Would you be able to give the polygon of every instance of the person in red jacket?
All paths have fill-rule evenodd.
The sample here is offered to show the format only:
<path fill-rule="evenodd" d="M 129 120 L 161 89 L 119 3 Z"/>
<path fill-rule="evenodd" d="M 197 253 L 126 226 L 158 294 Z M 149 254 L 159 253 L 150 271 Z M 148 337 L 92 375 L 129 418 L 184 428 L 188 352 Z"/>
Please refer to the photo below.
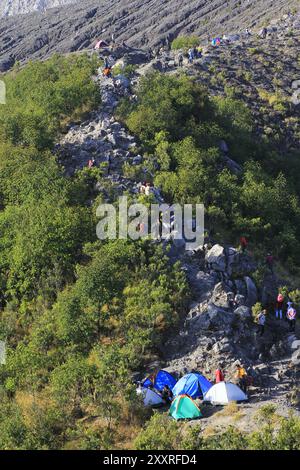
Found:
<path fill-rule="evenodd" d="M 224 381 L 225 377 L 225 376 L 224 372 L 223 372 L 221 367 L 219 367 L 215 372 L 215 383 L 218 383 Z"/>
<path fill-rule="evenodd" d="M 240 239 L 240 246 L 243 253 L 246 251 L 248 245 L 248 241 L 247 241 L 246 237 L 242 236 Z"/>
<path fill-rule="evenodd" d="M 283 312 L 284 296 L 282 294 L 279 294 L 277 298 L 276 307 L 276 318 L 280 318 L 281 321 L 283 316 Z"/>

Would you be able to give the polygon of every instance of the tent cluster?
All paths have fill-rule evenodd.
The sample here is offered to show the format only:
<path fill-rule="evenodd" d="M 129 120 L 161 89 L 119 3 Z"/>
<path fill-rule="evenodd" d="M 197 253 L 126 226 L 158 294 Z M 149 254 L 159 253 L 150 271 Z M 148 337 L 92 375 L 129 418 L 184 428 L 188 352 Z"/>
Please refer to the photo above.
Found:
<path fill-rule="evenodd" d="M 184 419 L 196 419 L 202 416 L 201 411 L 195 400 L 202 399 L 203 403 L 208 402 L 214 405 L 225 405 L 232 401 L 238 402 L 247 400 L 247 395 L 235 384 L 228 382 L 220 382 L 214 385 L 210 382 L 202 375 L 196 372 L 190 373 L 184 376 L 177 381 L 171 374 L 163 370 L 161 370 L 156 373 L 151 375 L 141 382 L 139 387 L 136 392 L 141 395 L 145 406 L 158 407 L 171 402 L 169 413 L 175 420 Z M 166 390 L 170 391 L 170 396 L 164 395 Z"/>

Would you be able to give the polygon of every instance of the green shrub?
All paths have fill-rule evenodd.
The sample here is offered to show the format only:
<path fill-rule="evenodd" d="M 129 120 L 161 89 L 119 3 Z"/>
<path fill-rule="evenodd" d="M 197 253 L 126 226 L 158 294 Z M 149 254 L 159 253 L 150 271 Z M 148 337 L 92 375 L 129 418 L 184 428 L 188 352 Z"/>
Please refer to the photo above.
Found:
<path fill-rule="evenodd" d="M 198 37 L 196 36 L 180 36 L 178 37 L 172 41 L 171 48 L 172 50 L 187 49 L 198 46 L 200 41 Z"/>

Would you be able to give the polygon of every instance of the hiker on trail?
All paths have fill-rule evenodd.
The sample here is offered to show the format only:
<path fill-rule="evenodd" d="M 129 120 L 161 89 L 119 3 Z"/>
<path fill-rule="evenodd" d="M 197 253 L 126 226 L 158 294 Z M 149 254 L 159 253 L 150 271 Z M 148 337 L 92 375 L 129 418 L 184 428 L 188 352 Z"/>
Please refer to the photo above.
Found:
<path fill-rule="evenodd" d="M 178 56 L 178 63 L 179 67 L 182 67 L 183 65 L 183 55 L 181 52 Z"/>
<path fill-rule="evenodd" d="M 146 183 L 145 190 L 145 194 L 146 196 L 150 196 L 150 194 L 152 191 L 151 185 L 150 183 Z"/>
<path fill-rule="evenodd" d="M 282 294 L 279 294 L 277 298 L 276 305 L 276 318 L 280 318 L 281 321 L 283 316 L 283 312 L 284 296 Z"/>
<path fill-rule="evenodd" d="M 109 68 L 109 64 L 108 59 L 106 56 L 104 59 L 104 68 L 107 69 Z"/>
<path fill-rule="evenodd" d="M 271 253 L 268 253 L 267 257 L 266 258 L 266 264 L 267 266 L 270 270 L 273 275 L 274 273 L 274 258 Z"/>
<path fill-rule="evenodd" d="M 168 385 L 165 385 L 161 393 L 161 396 L 163 400 L 167 403 L 171 402 L 173 399 L 173 394 L 171 390 Z"/>
<path fill-rule="evenodd" d="M 257 318 L 258 323 L 259 327 L 260 336 L 263 336 L 265 331 L 265 325 L 267 312 L 266 310 L 262 310 L 264 311 L 260 312 Z"/>
<path fill-rule="evenodd" d="M 237 364 L 236 369 L 236 376 L 238 383 L 238 385 L 244 393 L 247 393 L 247 374 L 245 369 L 239 364 Z"/>
<path fill-rule="evenodd" d="M 194 52 L 193 48 L 190 48 L 188 52 L 188 59 L 190 64 L 193 64 L 194 58 Z"/>
<path fill-rule="evenodd" d="M 111 69 L 112 68 L 108 67 L 104 69 L 103 74 L 105 77 L 109 78 L 111 75 Z"/>
<path fill-rule="evenodd" d="M 296 317 L 297 313 L 295 308 L 291 307 L 290 307 L 287 312 L 287 319 L 289 323 L 289 331 L 291 332 L 295 332 L 296 321 Z"/>
<path fill-rule="evenodd" d="M 245 253 L 246 250 L 248 245 L 248 242 L 245 236 L 242 236 L 240 239 L 240 246 L 242 253 Z"/>
<path fill-rule="evenodd" d="M 235 294 L 232 292 L 228 292 L 227 295 L 227 300 L 229 307 L 231 310 L 235 310 L 237 306 L 237 304 L 235 300 Z"/>
<path fill-rule="evenodd" d="M 196 54 L 198 58 L 201 58 L 202 56 L 202 47 L 199 45 L 196 50 L 196 53 L 198 54 Z"/>
<path fill-rule="evenodd" d="M 225 374 L 222 369 L 221 366 L 221 364 L 215 372 L 215 382 L 216 384 L 220 382 L 223 382 L 225 379 Z"/>
<path fill-rule="evenodd" d="M 95 166 L 95 159 L 93 158 L 89 160 L 88 163 L 88 168 L 91 168 Z"/>
<path fill-rule="evenodd" d="M 265 26 L 264 29 L 263 27 L 259 33 L 259 37 L 262 39 L 265 39 L 267 35 L 267 29 Z"/>
<path fill-rule="evenodd" d="M 251 35 L 251 33 L 249 29 L 247 28 L 246 27 L 245 33 L 246 37 L 252 36 Z"/>

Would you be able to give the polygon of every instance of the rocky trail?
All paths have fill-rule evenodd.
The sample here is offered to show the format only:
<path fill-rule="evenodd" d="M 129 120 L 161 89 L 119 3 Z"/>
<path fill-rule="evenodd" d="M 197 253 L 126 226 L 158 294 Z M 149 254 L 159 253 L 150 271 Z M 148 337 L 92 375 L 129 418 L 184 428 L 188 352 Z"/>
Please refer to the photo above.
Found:
<path fill-rule="evenodd" d="M 149 364 L 149 368 L 162 367 L 180 376 L 192 370 L 201 370 L 209 379 L 213 378 L 215 368 L 222 362 L 228 380 L 233 379 L 236 363 L 243 363 L 255 380 L 250 390 L 250 402 L 242 406 L 243 416 L 240 421 L 249 427 L 249 418 L 261 404 L 274 403 L 284 416 L 291 407 L 299 413 L 299 387 L 300 342 L 299 327 L 291 334 L 285 321 L 276 320 L 273 314 L 268 315 L 265 334 L 260 338 L 257 325 L 252 321 L 251 308 L 259 299 L 266 305 L 273 300 L 282 281 L 272 274 L 266 275 L 262 291 L 258 292 L 252 277 L 256 265 L 251 256 L 230 246 L 223 246 L 214 242 L 212 248 L 189 251 L 175 248 L 174 256 L 180 260 L 189 280 L 193 295 L 193 300 L 177 334 L 168 338 L 161 351 L 160 358 L 154 363 Z M 138 194 L 141 181 L 134 181 L 123 174 L 124 164 L 141 165 L 145 157 L 137 153 L 138 142 L 115 117 L 115 109 L 123 95 L 134 99 L 134 89 L 140 77 L 150 69 L 160 69 L 166 73 L 176 73 L 175 53 L 166 52 L 169 58 L 167 66 L 162 67 L 163 57 L 142 61 L 139 54 L 137 69 L 131 81 L 123 76 L 107 78 L 100 75 L 95 79 L 99 85 L 102 98 L 101 108 L 92 114 L 88 120 L 78 125 L 71 125 L 69 130 L 56 147 L 57 157 L 69 177 L 77 170 L 86 167 L 91 158 L 95 158 L 95 165 L 103 169 L 105 177 L 120 195 L 127 191 Z M 219 52 L 209 48 L 206 54 L 192 65 L 185 64 L 182 70 L 192 75 L 204 70 Z M 242 53 L 252 42 L 248 44 L 224 47 L 219 56 Z M 204 423 L 210 425 L 214 412 L 207 407 Z M 238 165 L 227 156 L 227 163 L 232 171 L 237 171 Z M 96 189 L 110 199 L 100 184 Z M 216 418 L 216 425 L 227 417 Z M 232 304 L 232 292 L 236 303 Z M 161 200 L 157 189 L 157 200 Z M 121 52 L 116 59 L 122 58 Z"/>

